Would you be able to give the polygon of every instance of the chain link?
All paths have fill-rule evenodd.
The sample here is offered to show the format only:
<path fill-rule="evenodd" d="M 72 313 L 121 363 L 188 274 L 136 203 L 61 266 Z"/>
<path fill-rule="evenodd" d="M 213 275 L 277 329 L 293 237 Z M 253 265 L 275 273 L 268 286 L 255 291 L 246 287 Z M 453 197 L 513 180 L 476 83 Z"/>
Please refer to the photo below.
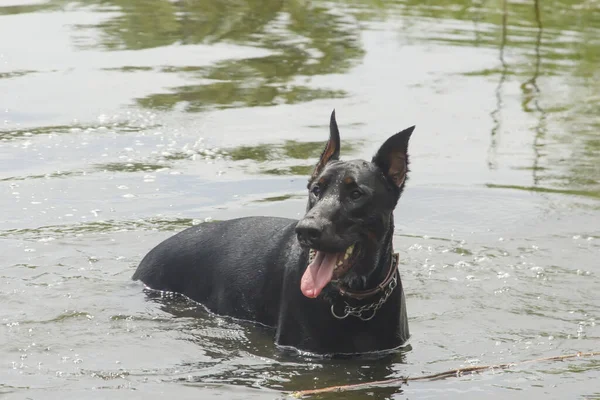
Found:
<path fill-rule="evenodd" d="M 331 307 L 331 312 L 334 317 L 341 320 L 346 318 L 351 315 L 364 321 L 368 321 L 375 317 L 377 312 L 389 298 L 396 287 L 397 287 L 398 273 L 396 272 L 395 276 L 390 282 L 384 292 L 384 294 L 377 302 L 357 307 L 350 306 L 346 301 L 342 315 L 337 315 L 335 311 L 335 306 L 333 303 Z M 366 317 L 364 313 L 367 313 L 370 312 Z"/>

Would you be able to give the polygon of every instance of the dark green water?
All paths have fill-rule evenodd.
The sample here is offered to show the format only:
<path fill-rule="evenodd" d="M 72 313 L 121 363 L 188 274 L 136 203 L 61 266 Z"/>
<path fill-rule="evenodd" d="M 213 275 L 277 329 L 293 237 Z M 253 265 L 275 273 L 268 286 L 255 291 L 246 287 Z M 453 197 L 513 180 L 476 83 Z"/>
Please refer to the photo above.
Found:
<path fill-rule="evenodd" d="M 13 399 L 284 398 L 288 391 L 437 372 L 469 365 L 502 363 L 600 349 L 600 3 L 596 1 L 493 1 L 169 1 L 165 0 L 49 1 L 0 0 L 0 250 L 0 398 Z M 328 361 L 290 356 L 277 351 L 268 330 L 210 315 L 191 304 L 147 297 L 130 277 L 144 254 L 163 239 L 192 224 L 247 215 L 299 216 L 303 213 L 306 177 L 327 137 L 328 115 L 336 108 L 345 157 L 368 158 L 389 135 L 416 123 L 411 146 L 411 178 L 396 213 L 395 248 L 400 252 L 412 337 L 407 351 L 384 359 Z M 322 397 L 355 399 L 480 398 L 600 399 L 600 358 L 564 362 L 527 364 L 505 371 Z"/>

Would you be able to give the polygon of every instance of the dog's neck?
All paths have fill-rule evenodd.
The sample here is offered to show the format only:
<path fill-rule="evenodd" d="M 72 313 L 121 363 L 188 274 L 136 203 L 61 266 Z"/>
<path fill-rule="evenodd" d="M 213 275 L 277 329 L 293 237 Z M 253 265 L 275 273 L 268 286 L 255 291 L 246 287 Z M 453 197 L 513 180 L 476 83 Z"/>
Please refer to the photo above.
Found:
<path fill-rule="evenodd" d="M 394 222 L 393 214 L 390 215 L 389 227 L 382 241 L 382 245 L 378 250 L 378 254 L 376 255 L 375 268 L 366 281 L 366 285 L 365 289 L 368 289 L 376 287 L 387 277 L 392 261 L 393 253 L 393 244 Z"/>

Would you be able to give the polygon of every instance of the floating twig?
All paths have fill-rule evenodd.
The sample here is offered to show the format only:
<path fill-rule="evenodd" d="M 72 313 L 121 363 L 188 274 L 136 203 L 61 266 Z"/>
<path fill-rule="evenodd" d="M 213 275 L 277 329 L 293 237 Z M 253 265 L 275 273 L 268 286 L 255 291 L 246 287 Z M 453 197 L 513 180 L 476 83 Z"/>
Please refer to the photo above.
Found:
<path fill-rule="evenodd" d="M 559 361 L 576 358 L 600 356 L 600 352 L 578 352 L 580 353 L 528 360 L 520 362 L 507 363 L 491 365 L 473 366 L 445 371 L 438 373 L 413 377 L 404 377 L 375 381 L 344 385 L 334 386 L 318 389 L 305 390 L 293 392 L 291 395 L 297 398 L 319 394 L 333 392 L 340 392 L 365 389 L 370 388 L 392 386 L 405 384 L 411 381 L 431 381 L 443 379 L 451 377 L 459 377 L 466 373 L 474 373 L 489 370 L 500 369 L 504 370 L 519 365 L 538 362 Z"/>

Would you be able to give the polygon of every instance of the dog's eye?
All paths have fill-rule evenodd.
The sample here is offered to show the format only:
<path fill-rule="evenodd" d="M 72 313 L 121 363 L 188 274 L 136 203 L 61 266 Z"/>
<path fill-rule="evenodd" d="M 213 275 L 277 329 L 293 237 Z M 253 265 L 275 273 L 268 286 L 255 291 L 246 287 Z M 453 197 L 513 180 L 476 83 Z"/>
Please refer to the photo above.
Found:
<path fill-rule="evenodd" d="M 354 200 L 356 200 L 360 198 L 363 194 L 360 190 L 356 189 L 350 193 L 350 197 Z"/>
<path fill-rule="evenodd" d="M 319 186 L 315 186 L 311 189 L 311 193 L 316 197 L 319 197 L 321 193 L 321 190 Z"/>

